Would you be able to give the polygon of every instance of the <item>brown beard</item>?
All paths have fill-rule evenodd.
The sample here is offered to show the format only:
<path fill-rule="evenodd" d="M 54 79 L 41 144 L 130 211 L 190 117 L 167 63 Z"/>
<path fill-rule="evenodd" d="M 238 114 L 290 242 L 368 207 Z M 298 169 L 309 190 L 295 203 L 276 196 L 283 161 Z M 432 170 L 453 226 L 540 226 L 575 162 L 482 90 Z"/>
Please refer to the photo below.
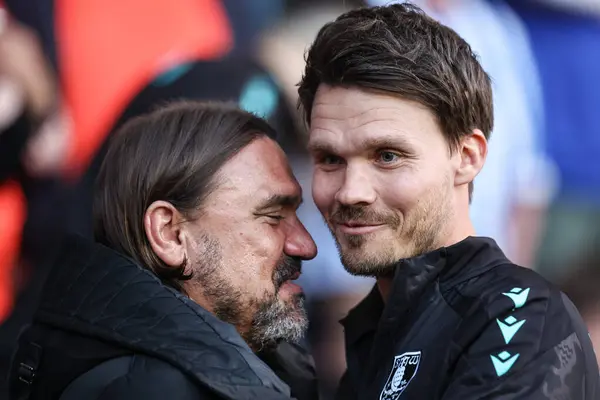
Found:
<path fill-rule="evenodd" d="M 449 197 L 446 193 L 439 193 L 431 191 L 417 207 L 412 212 L 409 219 L 402 220 L 400 216 L 390 213 L 382 213 L 371 209 L 367 206 L 350 206 L 340 205 L 333 213 L 328 224 L 336 241 L 342 263 L 347 271 L 353 275 L 377 277 L 389 277 L 393 272 L 398 261 L 429 252 L 439 247 L 447 225 L 447 221 L 452 213 L 452 209 L 447 202 Z M 383 224 L 396 234 L 390 240 L 389 247 L 380 242 L 378 251 L 367 252 L 369 244 L 377 244 L 372 235 L 376 234 L 337 236 L 333 225 L 347 222 L 352 221 L 370 225 Z M 398 247 L 397 239 L 399 243 L 402 239 L 407 244 L 403 247 Z"/>

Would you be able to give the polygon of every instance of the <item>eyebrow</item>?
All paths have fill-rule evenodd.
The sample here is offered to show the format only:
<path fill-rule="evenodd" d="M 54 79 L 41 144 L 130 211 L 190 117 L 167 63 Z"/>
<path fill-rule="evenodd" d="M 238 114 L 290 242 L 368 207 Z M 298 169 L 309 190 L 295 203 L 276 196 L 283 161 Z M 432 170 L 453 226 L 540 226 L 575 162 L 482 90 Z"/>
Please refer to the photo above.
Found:
<path fill-rule="evenodd" d="M 257 208 L 256 211 L 259 212 L 267 210 L 271 208 L 280 207 L 291 207 L 295 208 L 299 207 L 303 200 L 301 196 L 297 195 L 290 195 L 274 194 L 265 199 Z"/>
<path fill-rule="evenodd" d="M 398 150 L 407 155 L 411 155 L 415 153 L 413 146 L 404 139 L 400 137 L 390 136 L 381 136 L 383 137 L 369 138 L 360 141 L 359 146 L 360 148 L 373 149 L 384 149 L 386 148 Z M 312 153 L 329 153 L 333 154 L 337 153 L 336 148 L 326 141 L 315 140 L 308 143 L 308 150 Z"/>
<path fill-rule="evenodd" d="M 332 147 L 328 142 L 317 141 L 309 141 L 307 148 L 310 153 L 334 153 L 333 145 Z"/>
<path fill-rule="evenodd" d="M 401 137 L 387 136 L 381 136 L 383 137 L 372 138 L 368 138 L 361 142 L 361 147 L 366 148 L 376 148 L 381 149 L 385 148 L 396 149 L 409 154 L 415 153 L 414 152 L 413 146 L 405 139 Z"/>

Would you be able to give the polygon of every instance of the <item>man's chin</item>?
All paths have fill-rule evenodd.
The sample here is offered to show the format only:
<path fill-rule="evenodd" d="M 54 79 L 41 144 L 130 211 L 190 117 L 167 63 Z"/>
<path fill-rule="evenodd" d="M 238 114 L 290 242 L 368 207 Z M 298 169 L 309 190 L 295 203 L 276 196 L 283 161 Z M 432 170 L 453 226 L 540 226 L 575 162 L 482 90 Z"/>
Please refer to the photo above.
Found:
<path fill-rule="evenodd" d="M 351 275 L 359 277 L 378 278 L 382 276 L 387 276 L 391 274 L 391 272 L 378 266 L 365 265 L 345 264 L 344 265 L 345 270 Z"/>
<path fill-rule="evenodd" d="M 288 298 L 279 297 L 279 301 L 282 303 L 282 307 L 285 311 L 282 317 L 286 319 L 293 320 L 304 323 L 304 320 L 307 320 L 307 312 L 305 306 L 305 294 L 301 291 L 302 292 L 291 294 Z"/>
<path fill-rule="evenodd" d="M 376 277 L 387 276 L 393 273 L 396 264 L 398 260 L 391 254 L 386 255 L 383 251 L 370 251 L 364 247 L 360 249 L 342 249 L 341 254 L 341 261 L 346 271 L 352 275 L 366 277 Z"/>
<path fill-rule="evenodd" d="M 245 340 L 255 349 L 260 348 L 270 347 L 282 341 L 295 343 L 301 340 L 305 333 L 308 326 L 308 320 L 306 311 L 304 307 L 304 293 L 297 293 L 286 299 L 279 297 L 276 301 L 269 304 L 264 304 L 255 317 L 251 331 L 246 335 Z"/>

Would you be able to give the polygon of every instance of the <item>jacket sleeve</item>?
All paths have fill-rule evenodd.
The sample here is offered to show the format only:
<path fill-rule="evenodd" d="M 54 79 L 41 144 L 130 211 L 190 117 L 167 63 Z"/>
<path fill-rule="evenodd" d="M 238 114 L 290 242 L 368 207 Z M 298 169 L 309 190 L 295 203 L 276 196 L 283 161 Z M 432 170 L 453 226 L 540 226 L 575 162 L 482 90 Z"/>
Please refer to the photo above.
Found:
<path fill-rule="evenodd" d="M 584 324 L 572 303 L 562 293 L 546 288 L 523 288 L 519 287 L 500 291 L 493 301 L 471 316 L 470 321 L 480 321 L 459 329 L 456 341 L 457 352 L 461 353 L 455 366 L 448 366 L 452 372 L 447 388 L 441 396 L 442 400 L 487 399 L 520 400 L 545 400 L 550 399 L 573 400 L 594 400 L 600 393 L 598 371 L 595 355 Z"/>
<path fill-rule="evenodd" d="M 127 399 L 134 400 L 142 399 L 153 400 L 165 399 L 184 400 L 205 400 L 218 399 L 207 389 L 203 389 L 189 380 L 182 372 L 161 361 L 144 357 L 133 357 L 129 356 L 110 360 L 96 367 L 73 381 L 61 396 L 60 400 L 92 399 L 97 400 L 123 400 Z"/>
<path fill-rule="evenodd" d="M 191 382 L 180 372 L 176 370 L 169 370 L 170 372 L 165 375 L 157 374 L 149 371 L 126 375 L 116 379 L 106 386 L 97 399 L 98 400 L 161 400 L 165 399 L 182 400 L 217 400 L 220 398 L 215 395 L 210 393 L 208 389 L 204 390 Z"/>
<path fill-rule="evenodd" d="M 95 400 L 220 400 L 225 399 L 209 389 L 201 387 L 193 383 L 178 370 L 172 369 L 167 374 L 148 371 L 121 377 L 111 382 Z M 253 388 L 241 389 L 236 399 L 277 400 L 296 400 L 267 388 L 257 387 Z M 78 397 L 82 399 L 87 397 Z"/>

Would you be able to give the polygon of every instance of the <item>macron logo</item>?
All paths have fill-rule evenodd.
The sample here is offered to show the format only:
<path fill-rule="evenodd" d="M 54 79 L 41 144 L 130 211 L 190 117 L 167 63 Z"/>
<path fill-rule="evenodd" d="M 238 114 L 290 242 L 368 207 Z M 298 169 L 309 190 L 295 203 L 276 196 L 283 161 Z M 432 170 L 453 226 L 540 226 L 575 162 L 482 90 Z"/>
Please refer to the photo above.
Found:
<path fill-rule="evenodd" d="M 491 356 L 492 361 L 498 376 L 499 377 L 507 373 L 511 368 L 517 360 L 519 358 L 519 354 L 511 355 L 508 351 L 503 351 L 496 356 L 492 355 Z"/>
<path fill-rule="evenodd" d="M 519 358 L 520 354 L 511 355 L 508 351 L 503 351 L 496 355 L 490 355 L 496 372 L 498 377 L 502 376 L 508 372 Z M 503 320 L 496 319 L 498 325 L 500 329 L 506 344 L 510 342 L 526 321 L 525 319 L 520 321 L 513 316 L 509 316 Z M 514 309 L 518 309 L 524 306 L 528 298 L 530 288 L 523 289 L 516 287 L 507 292 L 502 294 L 510 298 L 514 304 Z"/>
<path fill-rule="evenodd" d="M 516 309 L 520 308 L 526 303 L 530 289 L 531 288 L 524 289 L 518 288 L 514 288 L 507 293 L 501 293 L 504 295 L 510 298 L 513 302 L 515 306 L 514 308 Z"/>
<path fill-rule="evenodd" d="M 498 326 L 499 326 L 503 336 L 506 344 L 509 344 L 510 341 L 523 325 L 527 320 L 523 320 L 519 321 L 512 316 L 508 316 L 504 321 L 504 322 L 497 319 Z"/>

